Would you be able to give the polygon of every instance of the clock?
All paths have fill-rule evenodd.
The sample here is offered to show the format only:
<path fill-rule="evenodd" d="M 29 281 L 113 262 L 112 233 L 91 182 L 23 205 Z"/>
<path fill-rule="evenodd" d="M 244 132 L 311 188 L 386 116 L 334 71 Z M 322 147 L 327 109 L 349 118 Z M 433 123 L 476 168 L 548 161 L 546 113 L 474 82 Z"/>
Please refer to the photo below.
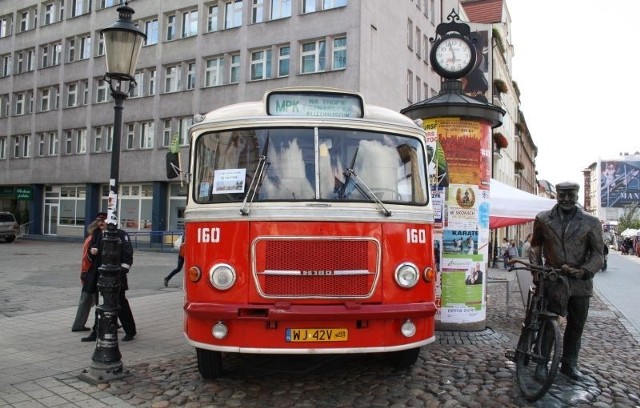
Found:
<path fill-rule="evenodd" d="M 469 73 L 474 67 L 477 58 L 475 46 L 470 40 L 458 34 L 449 34 L 436 40 L 431 50 L 430 58 L 433 68 L 439 75 L 448 79 L 458 79 L 463 77 Z"/>

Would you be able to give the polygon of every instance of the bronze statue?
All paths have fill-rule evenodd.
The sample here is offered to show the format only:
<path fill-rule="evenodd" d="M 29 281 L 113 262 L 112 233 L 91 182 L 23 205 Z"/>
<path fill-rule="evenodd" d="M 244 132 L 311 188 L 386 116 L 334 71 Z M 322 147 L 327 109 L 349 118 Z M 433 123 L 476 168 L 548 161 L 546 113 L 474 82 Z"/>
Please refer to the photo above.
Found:
<path fill-rule="evenodd" d="M 582 380 L 582 375 L 577 367 L 578 357 L 581 345 L 581 338 L 588 314 L 590 298 L 593 292 L 593 276 L 602 268 L 604 239 L 602 227 L 599 219 L 585 212 L 577 205 L 579 185 L 571 182 L 564 182 L 556 185 L 557 203 L 551 210 L 539 213 L 534 222 L 529 259 L 531 263 L 562 269 L 568 278 L 568 293 L 557 295 L 565 289 L 562 285 L 548 286 L 550 298 L 560 303 L 555 305 L 555 312 L 566 317 L 566 327 L 563 338 L 563 352 L 560 372 L 575 380 Z M 540 370 L 546 369 L 546 365 L 538 364 Z M 549 307 L 553 306 L 551 300 Z"/>

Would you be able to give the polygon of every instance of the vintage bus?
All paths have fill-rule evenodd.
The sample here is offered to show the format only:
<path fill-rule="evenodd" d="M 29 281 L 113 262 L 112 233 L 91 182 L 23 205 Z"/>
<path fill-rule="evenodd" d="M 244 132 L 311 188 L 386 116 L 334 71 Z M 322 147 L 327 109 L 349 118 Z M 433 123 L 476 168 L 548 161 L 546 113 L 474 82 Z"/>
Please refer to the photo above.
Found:
<path fill-rule="evenodd" d="M 185 220 L 184 332 L 189 343 L 196 348 L 198 368 L 203 379 L 221 376 L 224 353 L 312 354 L 331 353 L 386 353 L 397 366 L 409 366 L 417 360 L 421 347 L 435 340 L 435 280 L 433 242 L 433 223 L 424 129 L 402 114 L 380 107 L 366 104 L 360 94 L 331 88 L 284 88 L 266 92 L 262 101 L 234 104 L 197 117 L 190 131 L 190 157 L 188 169 L 176 171 L 175 155 L 168 154 L 167 176 L 186 175 L 189 184 Z"/>

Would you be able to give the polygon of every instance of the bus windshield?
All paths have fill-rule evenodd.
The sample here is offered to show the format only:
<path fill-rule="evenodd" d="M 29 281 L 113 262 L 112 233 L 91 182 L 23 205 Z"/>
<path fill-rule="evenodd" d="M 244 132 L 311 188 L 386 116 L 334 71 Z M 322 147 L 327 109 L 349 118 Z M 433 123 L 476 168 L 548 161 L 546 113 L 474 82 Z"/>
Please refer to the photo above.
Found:
<path fill-rule="evenodd" d="M 372 193 L 382 202 L 398 204 L 426 205 L 428 201 L 428 191 L 424 150 L 418 138 L 401 135 L 360 130 L 312 127 L 306 128 L 283 128 L 242 129 L 203 133 L 195 141 L 194 201 L 198 203 L 242 202 L 248 193 L 252 201 L 373 201 Z"/>

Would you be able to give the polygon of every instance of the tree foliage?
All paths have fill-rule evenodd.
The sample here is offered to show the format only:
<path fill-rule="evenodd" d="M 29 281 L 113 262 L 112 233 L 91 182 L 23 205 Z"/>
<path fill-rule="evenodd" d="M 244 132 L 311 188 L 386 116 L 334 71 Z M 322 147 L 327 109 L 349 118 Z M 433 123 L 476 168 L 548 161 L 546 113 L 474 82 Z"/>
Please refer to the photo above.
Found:
<path fill-rule="evenodd" d="M 640 229 L 640 209 L 637 203 L 633 203 L 625 207 L 622 215 L 619 219 L 617 229 L 618 235 L 627 229 Z"/>

